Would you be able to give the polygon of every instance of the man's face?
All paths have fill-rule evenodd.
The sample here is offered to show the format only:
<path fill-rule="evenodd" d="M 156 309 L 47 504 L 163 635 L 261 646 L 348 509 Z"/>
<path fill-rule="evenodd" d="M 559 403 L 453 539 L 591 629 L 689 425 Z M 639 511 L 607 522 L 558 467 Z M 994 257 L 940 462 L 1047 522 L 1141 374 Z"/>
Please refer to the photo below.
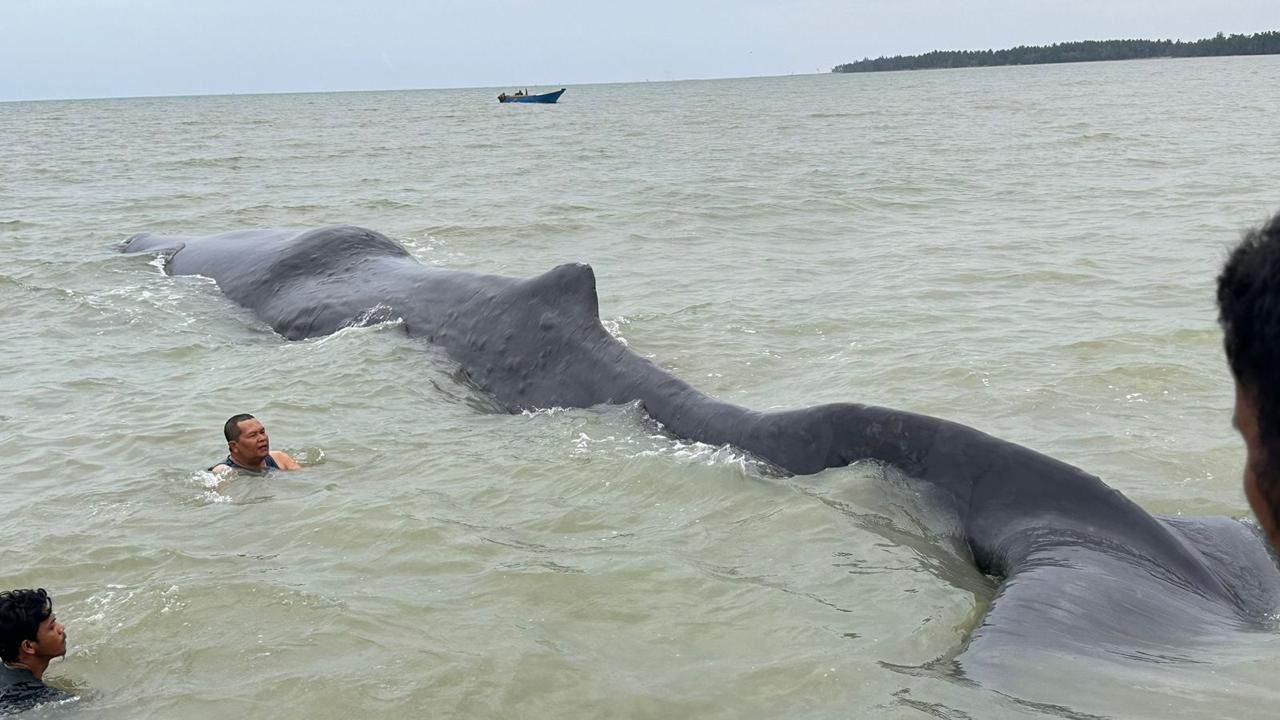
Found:
<path fill-rule="evenodd" d="M 269 454 L 269 439 L 265 428 L 259 420 L 254 419 L 239 421 L 238 426 L 241 434 L 237 440 L 229 444 L 231 452 L 235 457 L 256 463 L 264 460 Z"/>
<path fill-rule="evenodd" d="M 1260 437 L 1257 410 L 1250 391 L 1245 388 L 1237 381 L 1235 406 L 1233 416 L 1233 424 L 1244 440 L 1247 454 L 1243 480 L 1244 490 L 1249 504 L 1260 524 L 1267 534 L 1275 548 L 1280 552 L 1280 530 L 1275 521 L 1275 513 L 1261 489 L 1259 473 L 1265 468 L 1265 449 Z"/>
<path fill-rule="evenodd" d="M 27 641 L 29 651 L 38 658 L 49 659 L 65 656 L 66 652 L 66 636 L 65 627 L 58 622 L 55 614 L 51 614 L 39 625 L 35 642 Z"/>

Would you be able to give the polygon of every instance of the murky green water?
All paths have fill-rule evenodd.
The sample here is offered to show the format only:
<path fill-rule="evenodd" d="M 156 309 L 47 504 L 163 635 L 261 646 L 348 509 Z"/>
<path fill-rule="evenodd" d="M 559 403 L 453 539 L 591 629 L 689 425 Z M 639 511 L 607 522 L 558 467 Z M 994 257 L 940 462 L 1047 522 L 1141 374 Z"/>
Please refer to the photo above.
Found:
<path fill-rule="evenodd" d="M 556 107 L 499 106 L 495 90 L 156 99 L 0 104 L 0 433 L 1 585 L 49 587 L 69 631 L 71 654 L 49 676 L 86 692 L 79 704 L 49 713 L 93 718 L 604 717 L 1263 717 L 1275 706 L 1279 635 L 1194 667 L 1095 666 L 1072 657 L 1012 679 L 1014 695 L 917 668 L 958 651 L 994 588 L 948 548 L 947 520 L 868 470 L 847 469 L 805 478 L 774 478 L 731 449 L 684 445 L 659 435 L 633 407 L 509 415 L 490 413 L 438 354 L 389 325 L 288 344 L 200 278 L 167 278 L 146 258 L 116 255 L 113 245 L 138 230 L 198 234 L 252 226 L 366 225 L 403 241 L 423 263 L 525 276 L 574 260 L 597 272 L 602 317 L 631 347 L 713 395 L 761 409 L 849 400 L 890 405 L 956 419 L 1089 469 L 1154 512 L 1243 515 L 1240 445 L 1228 426 L 1231 391 L 1214 322 L 1213 279 L 1228 244 L 1276 209 L 1274 148 L 1280 147 L 1280 58 L 1230 58 L 910 73 L 572 87 Z M 221 421 L 237 411 L 255 412 L 306 471 L 218 484 L 203 469 L 224 454 Z"/>

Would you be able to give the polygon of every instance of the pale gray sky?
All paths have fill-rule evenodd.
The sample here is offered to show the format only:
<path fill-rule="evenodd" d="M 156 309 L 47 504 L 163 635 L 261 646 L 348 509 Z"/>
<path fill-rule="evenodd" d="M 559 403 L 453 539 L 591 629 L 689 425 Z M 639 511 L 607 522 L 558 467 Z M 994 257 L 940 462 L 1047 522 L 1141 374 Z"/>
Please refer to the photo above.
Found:
<path fill-rule="evenodd" d="M 575 84 L 826 72 L 834 65 L 868 56 L 920 53 L 935 49 L 984 49 L 1075 40 L 1131 37 L 1197 39 L 1220 31 L 1248 33 L 1280 29 L 1280 0 L 649 0 L 625 4 L 593 0 L 0 0 L 0 100 L 131 96 L 464 87 L 557 87 Z"/>

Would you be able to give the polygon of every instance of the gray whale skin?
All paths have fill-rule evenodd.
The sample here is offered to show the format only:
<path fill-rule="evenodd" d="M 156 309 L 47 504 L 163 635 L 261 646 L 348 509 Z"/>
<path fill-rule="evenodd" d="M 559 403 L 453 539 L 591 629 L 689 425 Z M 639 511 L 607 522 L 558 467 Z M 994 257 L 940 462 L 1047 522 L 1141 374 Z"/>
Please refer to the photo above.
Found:
<path fill-rule="evenodd" d="M 589 266 L 567 263 L 529 280 L 424 267 L 399 244 L 373 231 L 347 225 L 308 230 L 247 230 L 202 237 L 135 235 L 123 244 L 123 252 L 164 254 L 168 273 L 211 277 L 229 298 L 246 307 L 287 339 L 310 338 L 372 320 L 401 318 L 408 333 L 442 347 L 474 384 L 511 410 L 636 402 L 675 436 L 715 445 L 733 445 L 790 473 L 809 474 L 859 461 L 877 461 L 937 490 L 944 512 L 952 513 L 978 570 L 1003 580 L 981 624 L 949 660 L 967 676 L 995 679 L 1023 670 L 1040 655 L 1082 655 L 1125 662 L 1198 663 L 1197 655 L 1246 633 L 1270 632 L 1280 590 L 1276 561 L 1253 524 L 1226 517 L 1156 517 L 1081 469 L 954 422 L 882 407 L 836 404 L 777 412 L 758 412 L 715 400 L 644 359 L 609 334 L 600 323 L 594 274 Z"/>

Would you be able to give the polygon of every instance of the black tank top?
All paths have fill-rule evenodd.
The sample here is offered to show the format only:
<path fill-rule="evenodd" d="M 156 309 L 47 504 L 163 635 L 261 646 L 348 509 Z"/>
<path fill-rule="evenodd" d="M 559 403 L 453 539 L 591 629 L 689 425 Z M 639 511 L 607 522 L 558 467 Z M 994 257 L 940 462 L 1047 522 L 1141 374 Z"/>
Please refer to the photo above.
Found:
<path fill-rule="evenodd" d="M 241 466 L 234 461 L 229 454 L 220 464 L 224 464 L 233 469 L 244 470 L 250 472 L 258 472 L 258 471 Z M 265 460 L 265 470 L 276 469 L 280 469 L 278 465 L 272 456 L 268 455 Z M 212 466 L 207 470 L 212 471 L 217 465 L 216 463 L 215 466 Z"/>

